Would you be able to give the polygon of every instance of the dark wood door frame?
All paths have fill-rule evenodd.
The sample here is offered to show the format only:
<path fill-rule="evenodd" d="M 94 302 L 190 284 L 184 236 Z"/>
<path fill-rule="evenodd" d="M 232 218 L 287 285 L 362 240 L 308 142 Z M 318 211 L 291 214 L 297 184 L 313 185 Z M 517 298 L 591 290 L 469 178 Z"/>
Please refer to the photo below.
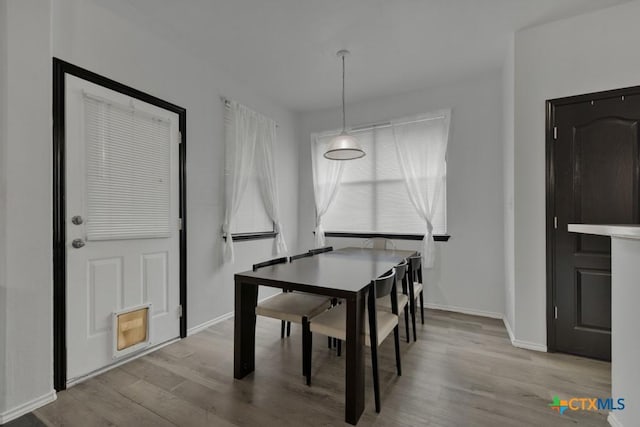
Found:
<path fill-rule="evenodd" d="M 555 320 L 556 291 L 555 276 L 555 225 L 554 221 L 556 209 L 555 204 L 555 179 L 554 175 L 555 147 L 555 112 L 557 107 L 567 105 L 640 94 L 640 86 L 611 90 L 561 98 L 546 100 L 546 125 L 545 129 L 546 141 L 546 227 L 546 261 L 547 278 L 546 290 L 547 308 L 546 312 L 547 322 L 547 348 L 549 352 L 555 352 L 557 348 L 556 336 L 554 324 Z"/>
<path fill-rule="evenodd" d="M 182 227 L 179 238 L 180 254 L 180 278 L 179 289 L 182 314 L 180 321 L 180 338 L 187 337 L 187 277 L 186 273 L 187 259 L 186 232 L 187 228 L 186 219 L 186 109 L 107 78 L 59 59 L 53 57 L 53 320 L 54 386 L 57 391 L 66 389 L 67 378 L 66 333 L 66 259 L 65 200 L 65 76 L 69 74 L 177 114 L 179 118 L 179 130 L 181 134 L 179 149 L 179 215 L 182 220 Z"/>

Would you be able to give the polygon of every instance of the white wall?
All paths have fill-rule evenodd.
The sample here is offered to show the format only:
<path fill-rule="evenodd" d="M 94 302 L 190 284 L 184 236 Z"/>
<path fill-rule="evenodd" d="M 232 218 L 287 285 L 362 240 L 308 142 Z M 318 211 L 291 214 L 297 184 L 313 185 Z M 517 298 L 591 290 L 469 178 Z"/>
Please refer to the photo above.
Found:
<path fill-rule="evenodd" d="M 353 125 L 384 121 L 443 108 L 452 108 L 451 137 L 448 152 L 448 228 L 452 237 L 448 242 L 438 243 L 436 265 L 426 278 L 429 282 L 425 297 L 429 304 L 499 316 L 504 313 L 504 254 L 502 144 L 502 77 L 499 69 L 469 80 L 426 90 L 382 98 L 347 106 L 348 122 Z M 305 248 L 312 247 L 315 216 L 311 174 L 310 133 L 340 128 L 340 111 L 337 105 L 334 109 L 301 114 L 298 138 L 301 144 L 300 159 L 300 214 L 299 246 Z M 338 247 L 361 244 L 361 240 L 329 239 L 329 243 Z M 407 247 L 418 248 L 418 244 L 404 242 Z"/>
<path fill-rule="evenodd" d="M 640 2 L 631 2 L 623 5 L 525 30 L 516 34 L 515 49 L 515 277 L 515 322 L 517 339 L 546 345 L 545 299 L 546 291 L 545 227 L 545 100 L 560 97 L 630 86 L 640 85 L 640 57 L 637 53 L 640 30 L 637 20 L 640 15 Z"/>
<path fill-rule="evenodd" d="M 6 2 L 0 2 L 0 414 L 5 406 L 5 390 L 6 386 L 5 377 L 5 356 L 6 348 L 5 344 L 6 320 L 6 239 L 5 217 L 6 203 L 5 168 L 5 154 L 6 136 L 7 130 L 6 125 L 7 103 L 7 38 L 8 34 L 7 23 L 7 6 Z"/>
<path fill-rule="evenodd" d="M 6 181 L 5 234 L 3 241 L 6 250 L 4 264 L 5 338 L 3 343 L 6 397 L 0 412 L 0 421 L 11 415 L 10 410 L 29 401 L 52 398 L 52 295 L 51 120 L 51 94 L 50 1 L 37 1 L 11 0 L 6 2 L 5 17 L 7 25 L 6 42 L 6 121 L 4 125 L 5 149 L 3 153 L 6 157 L 3 166 Z"/>
<path fill-rule="evenodd" d="M 7 337 L 2 343 L 9 353 L 4 366 L 8 375 L 5 383 L 9 394 L 6 404 L 0 407 L 0 414 L 11 415 L 19 405 L 52 392 L 52 232 L 51 55 L 187 108 L 188 327 L 193 328 L 233 311 L 233 273 L 249 269 L 251 264 L 273 256 L 273 239 L 237 243 L 235 264 L 222 265 L 220 228 L 223 216 L 223 108 L 220 95 L 235 99 L 279 122 L 276 159 L 283 217 L 283 230 L 290 248 L 295 251 L 297 241 L 298 145 L 294 137 L 294 115 L 252 91 L 246 84 L 218 71 L 218 63 L 206 62 L 187 47 L 154 36 L 153 29 L 84 0 L 55 0 L 51 3 L 40 0 L 9 0 L 7 4 L 9 28 L 9 77 L 8 154 L 7 255 Z"/>
<path fill-rule="evenodd" d="M 515 256 L 514 252 L 515 240 L 514 215 L 514 104 L 515 54 L 515 39 L 512 34 L 508 43 L 503 72 L 503 112 L 504 116 L 503 123 L 503 174 L 504 196 L 504 218 L 505 288 L 505 323 L 513 340 L 513 332 L 515 328 Z"/>

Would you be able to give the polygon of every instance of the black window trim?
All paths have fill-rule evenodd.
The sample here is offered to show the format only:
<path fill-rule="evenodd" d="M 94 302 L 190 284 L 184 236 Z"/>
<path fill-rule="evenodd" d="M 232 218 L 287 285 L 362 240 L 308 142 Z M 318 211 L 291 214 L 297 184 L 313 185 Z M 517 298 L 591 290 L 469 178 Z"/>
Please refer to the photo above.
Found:
<path fill-rule="evenodd" d="M 383 238 L 395 240 L 410 240 L 415 241 L 424 240 L 424 234 L 398 233 L 375 233 L 353 232 L 339 232 L 325 231 L 325 237 L 350 238 Z M 437 242 L 446 242 L 452 237 L 448 234 L 433 234 L 433 240 Z"/>
<path fill-rule="evenodd" d="M 258 240 L 265 239 L 274 238 L 280 233 L 276 229 L 276 224 L 272 221 L 272 229 L 269 231 L 263 231 L 243 232 L 231 233 L 232 241 L 243 241 Z M 227 238 L 227 235 L 223 233 L 223 238 L 226 242 Z"/>
<path fill-rule="evenodd" d="M 264 239 L 275 238 L 279 233 L 275 231 L 261 232 L 237 233 L 230 234 L 234 242 L 241 241 L 257 240 Z M 222 236 L 225 241 L 227 240 L 227 236 Z"/>

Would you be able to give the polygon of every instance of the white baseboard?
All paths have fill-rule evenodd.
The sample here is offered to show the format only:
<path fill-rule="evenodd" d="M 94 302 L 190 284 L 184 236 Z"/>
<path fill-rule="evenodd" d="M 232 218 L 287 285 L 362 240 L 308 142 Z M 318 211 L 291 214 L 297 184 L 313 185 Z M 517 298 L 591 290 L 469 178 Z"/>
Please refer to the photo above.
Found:
<path fill-rule="evenodd" d="M 522 340 L 516 339 L 514 333 L 510 324 L 505 315 L 502 319 L 509 336 L 509 338 L 513 346 L 516 347 L 536 351 L 543 352 L 547 352 L 547 346 L 542 344 L 530 342 Z"/>
<path fill-rule="evenodd" d="M 513 330 L 506 316 L 503 316 L 502 320 L 508 333 L 509 338 L 513 346 L 513 342 L 516 340 L 514 335 Z"/>
<path fill-rule="evenodd" d="M 502 313 L 472 309 L 455 306 L 446 305 L 431 303 L 425 303 L 425 308 L 459 313 L 503 320 L 505 326 L 507 330 L 512 345 L 516 347 L 536 351 L 547 352 L 547 346 L 542 344 L 535 343 L 516 339 L 510 324 Z M 234 313 L 233 311 L 206 322 L 192 328 L 188 329 L 188 336 L 193 335 L 218 323 L 233 317 Z M 261 300 L 261 302 L 273 297 L 273 295 Z"/>
<path fill-rule="evenodd" d="M 208 321 L 202 323 L 187 330 L 187 336 L 190 336 L 202 331 L 216 324 L 226 320 L 234 316 L 234 311 L 231 311 Z M 276 293 L 276 294 L 269 296 L 258 301 L 258 303 L 265 301 L 279 294 L 280 293 Z"/>
<path fill-rule="evenodd" d="M 531 350 L 535 351 L 544 352 L 546 353 L 548 350 L 546 345 L 520 340 L 516 340 L 518 339 L 512 341 L 512 345 L 519 348 Z"/>
<path fill-rule="evenodd" d="M 503 320 L 509 336 L 509 338 L 513 346 L 520 348 L 543 352 L 547 352 L 547 346 L 540 344 L 516 339 L 512 329 L 505 316 L 501 313 L 464 308 L 455 306 L 443 305 L 431 303 L 426 303 L 424 307 L 431 309 L 461 313 L 466 314 Z"/>
<path fill-rule="evenodd" d="M 503 320 L 503 322 L 507 330 L 512 345 L 519 348 L 543 352 L 547 352 L 547 346 L 540 344 L 516 339 L 511 326 L 504 315 L 501 313 L 464 308 L 455 306 L 443 305 L 431 303 L 425 303 L 425 308 L 461 313 L 466 314 Z"/>
<path fill-rule="evenodd" d="M 190 336 L 200 332 L 216 324 L 226 320 L 234 316 L 234 311 L 230 311 L 232 312 L 227 313 L 205 322 L 198 325 L 187 330 L 187 336 Z"/>
<path fill-rule="evenodd" d="M 502 319 L 504 314 L 500 313 L 487 311 L 472 309 L 465 308 L 454 306 L 437 304 L 433 303 L 425 303 L 425 308 L 438 310 L 445 311 L 455 312 L 465 314 L 491 318 L 498 319 Z"/>
<path fill-rule="evenodd" d="M 609 412 L 607 419 L 608 423 L 613 427 L 624 427 L 622 423 L 618 420 L 613 412 Z"/>
<path fill-rule="evenodd" d="M 57 396 L 55 390 L 52 390 L 44 395 L 22 404 L 14 408 L 8 410 L 4 412 L 0 413 L 0 425 L 7 423 L 24 415 L 33 411 L 34 410 L 52 402 L 56 400 Z"/>

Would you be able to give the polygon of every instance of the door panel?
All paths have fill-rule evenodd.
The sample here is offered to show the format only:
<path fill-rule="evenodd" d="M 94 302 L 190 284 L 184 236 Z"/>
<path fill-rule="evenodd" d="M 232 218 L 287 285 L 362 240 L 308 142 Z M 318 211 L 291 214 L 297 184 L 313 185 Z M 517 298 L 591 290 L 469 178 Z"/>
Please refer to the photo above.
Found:
<path fill-rule="evenodd" d="M 164 252 L 147 254 L 142 255 L 142 277 L 144 300 L 153 304 L 152 311 L 153 315 L 167 314 L 169 310 L 170 291 L 168 281 L 168 252 Z"/>
<path fill-rule="evenodd" d="M 576 256 L 594 254 L 601 254 L 606 255 L 610 253 L 610 239 L 608 236 L 586 235 L 579 235 L 576 239 Z M 578 220 L 575 222 L 588 224 L 597 223 L 601 223 L 605 224 L 613 222 L 598 222 Z"/>
<path fill-rule="evenodd" d="M 557 317 L 553 322 L 556 350 L 590 357 L 611 360 L 611 246 L 609 237 L 569 233 L 566 225 L 570 223 L 612 224 L 638 224 L 639 137 L 637 124 L 640 117 L 640 95 L 634 95 L 563 104 L 554 107 L 554 125 L 557 129 L 557 138 L 553 144 L 553 175 L 555 179 L 555 215 L 559 224 L 554 231 L 553 272 L 554 303 L 557 309 Z"/>
<path fill-rule="evenodd" d="M 581 223 L 605 224 L 610 223 L 632 223 L 636 216 L 638 198 L 637 189 L 633 184 L 637 155 L 638 135 L 635 120 L 624 120 L 616 118 L 604 118 L 576 128 L 574 140 L 576 147 L 575 169 L 574 173 L 576 197 L 576 212 Z M 609 237 L 597 236 L 608 241 Z"/>
<path fill-rule="evenodd" d="M 99 259 L 89 260 L 87 263 L 89 274 L 87 285 L 88 289 L 88 317 L 90 322 L 88 334 L 89 337 L 95 337 L 101 335 L 109 334 L 111 328 L 110 315 L 113 310 L 112 308 L 119 306 L 122 298 L 122 257 L 117 257 L 108 259 Z"/>
<path fill-rule="evenodd" d="M 114 312 L 151 303 L 150 347 L 180 336 L 179 303 L 180 293 L 179 187 L 178 116 L 174 113 L 67 74 L 65 91 L 66 167 L 66 285 L 67 305 L 66 328 L 68 383 L 120 360 L 116 354 L 112 325 Z"/>
<path fill-rule="evenodd" d="M 609 272 L 597 270 L 577 269 L 576 273 L 577 294 L 576 301 L 578 303 L 577 310 L 577 318 L 576 327 L 580 327 L 590 329 L 600 329 L 604 331 L 610 331 L 611 327 L 611 298 L 610 291 L 611 275 Z M 593 307 L 599 307 L 595 311 Z"/>

